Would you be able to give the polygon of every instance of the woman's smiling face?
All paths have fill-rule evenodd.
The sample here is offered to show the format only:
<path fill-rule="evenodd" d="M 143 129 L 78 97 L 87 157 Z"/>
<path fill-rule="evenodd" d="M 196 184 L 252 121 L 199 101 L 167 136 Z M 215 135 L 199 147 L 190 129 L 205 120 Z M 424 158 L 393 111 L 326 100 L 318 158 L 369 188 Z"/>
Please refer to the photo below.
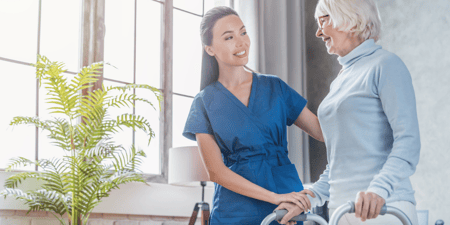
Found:
<path fill-rule="evenodd" d="M 327 50 L 329 54 L 335 54 L 340 56 L 344 56 L 354 49 L 355 45 L 357 46 L 362 42 L 359 37 L 356 37 L 353 32 L 347 31 L 339 31 L 338 28 L 334 28 L 330 20 L 330 15 L 325 15 L 318 18 L 317 22 L 319 27 L 316 33 L 316 37 L 321 38 L 325 43 Z"/>
<path fill-rule="evenodd" d="M 208 54 L 212 56 L 215 56 L 219 64 L 224 64 L 230 66 L 245 66 L 248 62 L 249 49 L 250 45 L 250 40 L 247 34 L 246 29 L 243 23 L 239 17 L 234 15 L 230 15 L 222 18 L 218 20 L 214 26 L 212 31 L 213 37 L 211 46 L 205 46 L 205 49 Z"/>

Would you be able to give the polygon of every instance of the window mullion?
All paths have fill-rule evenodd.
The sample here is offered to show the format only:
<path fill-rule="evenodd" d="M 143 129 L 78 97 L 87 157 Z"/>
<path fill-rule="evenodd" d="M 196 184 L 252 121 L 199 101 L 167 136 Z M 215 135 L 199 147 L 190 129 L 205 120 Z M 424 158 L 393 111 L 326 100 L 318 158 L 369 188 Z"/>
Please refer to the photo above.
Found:
<path fill-rule="evenodd" d="M 100 62 L 104 60 L 104 52 L 105 16 L 105 0 L 82 0 L 82 8 L 81 37 L 80 51 L 81 61 L 80 59 L 81 64 L 80 67 L 82 68 L 90 65 L 95 62 Z M 101 88 L 103 80 L 103 68 L 100 71 L 100 76 L 98 77 L 98 81 L 94 83 L 92 87 L 88 89 L 84 89 L 82 94 L 85 95 L 90 91 Z"/>
<path fill-rule="evenodd" d="M 41 54 L 40 53 L 40 39 L 41 33 L 40 35 L 41 27 L 41 20 L 42 4 L 42 0 L 39 1 L 38 21 L 38 25 L 37 42 L 37 55 Z M 40 128 L 36 127 L 35 134 L 35 158 L 36 162 L 39 160 L 39 129 Z M 39 81 L 40 80 L 36 79 L 36 117 L 39 117 Z M 38 166 L 36 163 L 35 168 L 35 171 L 38 171 Z"/>
<path fill-rule="evenodd" d="M 164 100 L 162 106 L 160 114 L 161 121 L 160 124 L 160 160 L 161 176 L 149 177 L 148 181 L 164 183 L 168 183 L 168 149 L 172 147 L 172 125 L 173 91 L 173 51 L 173 0 L 166 0 L 162 10 L 162 34 L 161 42 L 162 40 L 161 59 L 161 87 L 163 91 Z"/>

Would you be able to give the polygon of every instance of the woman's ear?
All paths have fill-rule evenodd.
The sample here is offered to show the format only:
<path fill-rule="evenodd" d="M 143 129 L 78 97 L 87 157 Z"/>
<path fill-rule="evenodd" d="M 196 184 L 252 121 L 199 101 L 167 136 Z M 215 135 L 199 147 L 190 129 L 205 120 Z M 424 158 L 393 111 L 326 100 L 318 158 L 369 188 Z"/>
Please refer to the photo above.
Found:
<path fill-rule="evenodd" d="M 214 50 L 212 46 L 205 46 L 205 50 L 207 53 L 208 54 L 211 56 L 215 56 Z"/>

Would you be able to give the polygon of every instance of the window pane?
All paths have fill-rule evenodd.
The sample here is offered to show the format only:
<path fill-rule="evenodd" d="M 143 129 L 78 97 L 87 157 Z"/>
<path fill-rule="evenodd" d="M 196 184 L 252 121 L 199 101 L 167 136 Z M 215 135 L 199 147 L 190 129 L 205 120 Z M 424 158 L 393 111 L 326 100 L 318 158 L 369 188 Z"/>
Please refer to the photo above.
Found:
<path fill-rule="evenodd" d="M 202 18 L 178 11 L 174 11 L 173 55 L 173 91 L 177 93 L 194 96 L 200 91 L 201 63 L 202 53 L 202 48 L 199 31 L 201 19 Z"/>
<path fill-rule="evenodd" d="M 0 57 L 3 57 L 31 63 L 36 62 L 38 23 L 38 11 L 39 7 L 38 5 L 39 1 L 33 0 L 27 0 L 17 1 L 11 0 L 7 1 L 3 0 L 0 3 L 0 30 L 2 31 L 2 35 L 0 35 Z"/>
<path fill-rule="evenodd" d="M 160 132 L 159 134 L 160 119 L 160 115 L 159 106 L 155 96 L 148 90 L 137 89 L 136 93 L 139 98 L 144 98 L 152 102 L 156 110 L 147 103 L 140 102 L 136 102 L 136 115 L 142 116 L 147 119 L 155 135 L 151 140 L 150 145 L 148 143 L 148 136 L 145 132 L 140 130 L 136 131 L 135 144 L 138 149 L 143 149 L 147 156 L 143 161 L 140 167 L 143 173 L 154 174 L 160 174 L 160 163 L 159 144 Z"/>
<path fill-rule="evenodd" d="M 104 77 L 129 83 L 133 83 L 134 52 L 134 1 L 114 0 L 109 0 L 105 2 L 105 28 L 104 61 L 114 66 L 115 67 L 105 66 L 104 71 Z"/>
<path fill-rule="evenodd" d="M 220 6 L 226 6 L 231 7 L 230 5 L 230 1 L 228 0 L 209 0 L 205 1 L 205 13 L 209 10 L 213 8 L 213 7 Z M 235 0 L 235 4 L 236 4 L 236 0 Z"/>
<path fill-rule="evenodd" d="M 56 0 L 42 0 L 41 38 L 41 43 L 40 54 L 47 56 L 50 60 L 64 62 L 68 71 L 77 72 L 79 67 L 79 42 L 80 34 L 81 8 L 82 4 L 81 0 L 66 1 Z"/>
<path fill-rule="evenodd" d="M 147 84 L 160 89 L 160 66 L 161 44 L 161 10 L 162 4 L 156 2 L 145 0 L 138 1 L 137 16 L 137 44 L 136 67 L 136 83 L 143 84 Z"/>
<path fill-rule="evenodd" d="M 202 15 L 203 7 L 203 0 L 188 0 L 190 1 L 182 0 L 173 0 L 173 5 L 174 7 L 182 9 L 199 15 Z M 176 10 L 175 8 L 174 12 L 180 10 Z M 209 1 L 211 0 L 207 0 L 205 1 Z"/>
<path fill-rule="evenodd" d="M 71 153 L 60 148 L 54 144 L 52 139 L 48 138 L 49 132 L 40 130 L 38 136 L 39 140 L 38 147 L 38 159 L 44 159 L 61 158 L 66 155 Z M 47 90 L 48 85 L 46 85 L 44 81 L 39 89 L 39 118 L 42 120 L 54 120 L 54 118 L 69 119 L 62 114 L 51 114 L 49 108 L 54 107 L 56 104 L 47 103 L 47 98 L 52 96 L 48 96 L 48 88 Z M 70 84 L 70 80 L 72 80 L 75 75 L 71 74 L 64 73 L 63 75 L 65 79 L 67 79 L 68 84 Z"/>
<path fill-rule="evenodd" d="M 125 149 L 129 150 L 131 148 L 132 144 L 132 130 L 131 128 L 123 127 L 123 130 L 120 131 L 113 135 L 112 136 L 112 141 L 114 141 L 116 145 L 122 145 Z M 124 106 L 119 108 L 115 107 L 110 107 L 107 113 L 109 114 L 108 118 L 112 119 L 116 119 L 119 115 L 127 113 L 132 115 L 133 111 L 132 107 L 128 107 Z M 112 86 L 124 86 L 124 84 L 113 82 L 107 81 L 103 81 L 105 87 Z M 115 96 L 116 94 L 120 94 L 123 92 L 118 90 L 115 90 L 110 92 L 109 96 Z M 128 91 L 124 93 L 132 93 L 132 91 Z"/>
<path fill-rule="evenodd" d="M 173 142 L 172 146 L 174 147 L 189 146 L 196 146 L 198 142 L 192 141 L 182 136 L 182 134 L 190 109 L 193 100 L 194 99 L 175 95 L 173 97 Z"/>
<path fill-rule="evenodd" d="M 33 161 L 35 157 L 35 127 L 28 125 L 20 125 L 13 127 L 8 125 L 15 116 L 27 116 L 31 117 L 35 116 L 36 98 L 36 89 L 35 68 L 30 66 L 26 66 L 18 64 L 6 62 L 0 60 L 0 67 L 5 75 L 2 76 L 2 86 L 0 89 L 0 95 L 3 96 L 0 101 L 1 105 L 7 108 L 7 110 L 2 110 L 2 115 L 0 118 L 0 135 L 3 148 L 0 152 L 0 168 L 5 168 L 11 158 L 21 157 L 25 157 Z M 19 169 L 34 170 L 34 166 L 20 167 Z"/>

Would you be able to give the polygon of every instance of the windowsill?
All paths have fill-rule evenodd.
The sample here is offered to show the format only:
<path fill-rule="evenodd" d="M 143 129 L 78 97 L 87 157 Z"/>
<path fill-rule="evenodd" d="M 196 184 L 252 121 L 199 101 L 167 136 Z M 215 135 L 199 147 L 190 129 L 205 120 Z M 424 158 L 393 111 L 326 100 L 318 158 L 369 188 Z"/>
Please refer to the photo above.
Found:
<path fill-rule="evenodd" d="M 142 215 L 173 216 L 182 217 L 190 217 L 195 203 L 200 202 L 202 191 L 200 184 L 199 187 L 186 187 L 155 183 L 148 183 L 148 186 L 142 183 L 129 183 L 120 186 L 120 189 L 116 189 L 110 192 L 110 196 L 102 199 L 102 202 L 92 211 L 95 213 L 106 213 L 119 214 Z M 28 210 L 27 206 L 22 202 L 10 197 L 5 199 L 0 197 L 0 209 L 17 210 Z M 34 190 L 39 188 L 37 183 L 30 180 L 22 183 L 19 187 L 23 190 Z M 212 205 L 212 201 L 214 189 L 207 186 L 205 189 L 205 201 Z M 0 184 L 3 191 L 4 182 L 12 173 L 0 171 Z"/>

